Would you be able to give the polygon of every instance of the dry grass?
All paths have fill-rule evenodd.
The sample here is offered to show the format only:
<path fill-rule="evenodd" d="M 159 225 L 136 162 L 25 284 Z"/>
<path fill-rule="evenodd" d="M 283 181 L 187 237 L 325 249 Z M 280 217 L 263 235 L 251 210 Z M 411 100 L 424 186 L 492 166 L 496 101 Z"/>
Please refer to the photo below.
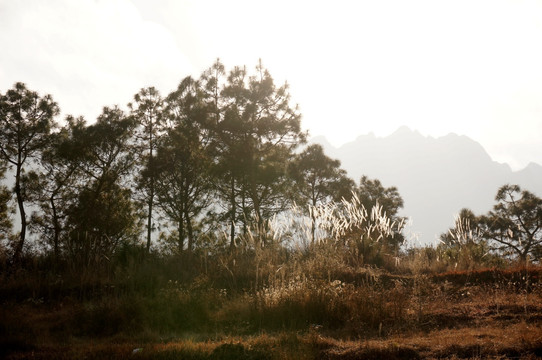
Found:
<path fill-rule="evenodd" d="M 507 359 L 535 359 L 542 356 L 542 325 L 523 321 L 505 326 L 479 326 L 416 332 L 395 335 L 386 337 L 354 340 L 346 340 L 331 336 L 308 332 L 301 335 L 292 333 L 265 334 L 256 336 L 232 337 L 212 340 L 196 341 L 189 339 L 180 339 L 167 343 L 143 343 L 127 342 L 119 344 L 113 342 L 81 343 L 75 342 L 68 345 L 44 344 L 35 348 L 9 354 L 7 359 L 73 359 L 77 358 L 94 359 L 286 359 Z"/>
<path fill-rule="evenodd" d="M 293 226 L 268 238 L 276 239 L 265 246 L 249 233 L 234 250 L 208 247 L 200 260 L 196 255 L 148 259 L 144 262 L 118 268 L 115 273 L 88 281 L 56 274 L 38 265 L 21 275 L 0 277 L 0 358 L 17 359 L 291 359 L 446 359 L 519 358 L 532 359 L 542 356 L 542 268 L 531 265 L 527 268 L 485 269 L 476 266 L 474 271 L 444 271 L 458 268 L 440 260 L 438 248 L 415 249 L 402 256 L 401 261 L 382 268 L 370 262 L 387 251 L 379 241 L 391 234 L 392 224 L 376 212 L 370 217 L 362 211 L 354 217 L 346 203 L 342 208 L 323 208 L 318 216 L 323 219 L 319 240 L 296 248 L 286 239 L 303 237 L 303 227 L 296 236 Z"/>
<path fill-rule="evenodd" d="M 315 359 L 426 359 L 503 359 L 512 358 L 534 359 L 542 356 L 542 292 L 539 283 L 532 284 L 528 291 L 523 291 L 509 282 L 481 284 L 444 281 L 421 275 L 401 280 L 396 277 L 385 286 L 376 273 L 374 282 L 356 285 L 334 281 L 330 283 L 300 279 L 277 288 L 264 288 L 253 294 L 226 296 L 203 290 L 191 290 L 194 294 L 172 287 L 167 288 L 167 300 L 178 304 L 169 304 L 162 299 L 134 304 L 127 299 L 115 298 L 88 305 L 67 301 L 49 304 L 38 301 L 4 302 L 0 314 L 0 356 L 10 359 L 72 359 L 76 358 L 95 359 Z M 185 306 L 189 312 L 194 304 L 207 298 L 211 302 L 218 302 L 214 307 L 204 306 L 206 313 L 199 321 L 210 322 L 190 328 L 182 325 L 161 327 L 156 324 L 157 319 L 171 316 L 173 310 L 153 308 Z M 99 317 L 92 321 L 90 315 Z"/>
<path fill-rule="evenodd" d="M 416 358 L 431 359 L 462 359 L 466 358 L 470 359 L 493 358 L 499 359 L 516 358 L 535 359 L 542 355 L 542 324 L 531 325 L 525 322 L 521 322 L 510 326 L 500 327 L 491 326 L 475 327 L 465 327 L 414 333 L 406 335 L 398 335 L 383 339 L 373 339 L 361 341 L 328 341 L 331 345 L 323 352 L 328 359 L 354 359 L 367 358 L 412 359 Z"/>

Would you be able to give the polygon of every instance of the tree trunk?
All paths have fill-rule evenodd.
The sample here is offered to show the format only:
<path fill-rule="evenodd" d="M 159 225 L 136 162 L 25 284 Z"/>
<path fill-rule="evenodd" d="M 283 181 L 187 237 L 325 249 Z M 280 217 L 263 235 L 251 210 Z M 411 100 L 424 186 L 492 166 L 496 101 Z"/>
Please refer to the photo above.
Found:
<path fill-rule="evenodd" d="M 16 177 L 15 190 L 21 221 L 21 229 L 20 236 L 19 240 L 16 245 L 13 257 L 13 263 L 16 264 L 19 262 L 22 251 L 24 245 L 26 234 L 26 230 L 27 224 L 23 198 L 20 181 L 21 175 L 21 162 L 20 160 L 16 170 Z"/>
<path fill-rule="evenodd" d="M 253 203 L 254 211 L 256 217 L 257 227 L 256 235 L 257 241 L 262 242 L 264 246 L 266 243 L 264 227 L 263 228 L 264 221 L 262 217 L 261 210 L 261 204 L 257 189 L 256 178 L 255 171 L 256 173 L 256 168 L 255 161 L 253 157 L 251 157 L 251 170 L 249 179 L 250 193 L 250 197 Z"/>
<path fill-rule="evenodd" d="M 230 201 L 231 211 L 230 218 L 231 222 L 230 227 L 231 225 L 230 232 L 230 249 L 233 249 L 235 246 L 235 219 L 236 211 L 235 190 L 235 181 L 232 175 L 231 180 L 231 196 Z"/>
<path fill-rule="evenodd" d="M 185 219 L 187 228 L 188 242 L 187 252 L 190 254 L 192 253 L 194 241 L 193 230 L 191 220 L 189 217 L 189 216 L 188 212 L 185 212 Z"/>
<path fill-rule="evenodd" d="M 55 266 L 58 266 L 60 257 L 59 241 L 60 235 L 60 231 L 61 231 L 57 212 L 54 200 L 54 193 L 50 198 L 51 209 L 53 214 L 54 237 L 53 239 L 54 253 L 54 258 Z"/>
<path fill-rule="evenodd" d="M 315 242 L 316 222 L 316 218 L 315 214 L 316 204 L 317 203 L 316 198 L 314 195 L 314 190 L 313 188 L 312 204 L 311 219 L 311 241 L 313 245 Z"/>
<path fill-rule="evenodd" d="M 178 223 L 178 241 L 179 253 L 182 253 L 184 249 L 184 222 L 182 218 L 182 216 Z"/>
<path fill-rule="evenodd" d="M 525 248 L 524 250 L 519 253 L 519 259 L 521 264 L 524 265 L 527 263 L 528 254 L 529 252 L 528 248 Z"/>
<path fill-rule="evenodd" d="M 150 133 L 149 146 L 149 167 L 151 172 L 150 181 L 149 197 L 148 206 L 147 232 L 147 236 L 146 253 L 149 254 L 150 250 L 152 230 L 152 216 L 154 197 L 154 175 L 155 177 L 153 166 L 153 123 L 151 118 L 150 124 L 150 128 L 149 135 Z"/>
<path fill-rule="evenodd" d="M 315 242 L 316 223 L 316 219 L 314 213 L 315 212 L 312 212 L 311 217 L 311 241 L 313 245 Z"/>
<path fill-rule="evenodd" d="M 152 220 L 153 202 L 154 192 L 153 194 L 153 189 L 151 187 L 151 192 L 149 196 L 148 208 L 147 225 L 147 238 L 146 249 L 146 253 L 149 254 L 150 250 L 151 241 L 152 229 Z"/>

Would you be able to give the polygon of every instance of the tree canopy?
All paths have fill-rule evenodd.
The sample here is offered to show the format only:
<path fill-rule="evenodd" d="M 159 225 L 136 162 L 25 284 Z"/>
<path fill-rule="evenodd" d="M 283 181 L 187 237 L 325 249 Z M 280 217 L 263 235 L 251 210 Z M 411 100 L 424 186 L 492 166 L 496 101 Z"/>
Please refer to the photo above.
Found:
<path fill-rule="evenodd" d="M 505 253 L 510 252 L 516 255 L 522 260 L 526 260 L 528 255 L 533 254 L 542 244 L 542 200 L 529 191 L 523 190 L 517 185 L 504 185 L 499 189 L 495 198 L 497 203 L 489 213 L 482 218 L 485 232 L 485 237 L 491 240 L 498 251 Z"/>
<path fill-rule="evenodd" d="M 294 181 L 293 194 L 293 198 L 309 212 L 311 216 L 311 241 L 315 242 L 316 220 L 314 211 L 308 211 L 312 208 L 329 201 L 335 201 L 339 202 L 344 198 L 350 198 L 355 183 L 347 177 L 346 171 L 340 168 L 340 161 L 331 159 L 325 155 L 322 146 L 317 144 L 313 144 L 306 147 L 301 153 L 297 154 L 291 162 L 289 166 L 290 175 Z"/>
<path fill-rule="evenodd" d="M 25 185 L 24 176 L 31 161 L 37 158 L 47 144 L 47 137 L 54 126 L 54 118 L 59 112 L 59 108 L 50 95 L 40 97 L 38 93 L 27 89 L 25 84 L 19 82 L 14 85 L 13 89 L 8 90 L 5 94 L 0 96 L 0 156 L 11 166 L 15 166 L 15 181 L 14 190 L 17 202 L 21 225 L 19 236 L 19 241 L 15 244 L 13 257 L 14 261 L 18 261 L 26 239 L 27 219 L 25 204 L 27 200 L 24 189 Z"/>
<path fill-rule="evenodd" d="M 350 250 L 358 263 L 379 262 L 384 254 L 397 253 L 404 241 L 403 230 L 405 220 L 399 213 L 404 204 L 397 187 L 386 187 L 378 180 L 363 176 L 356 185 L 341 167 L 340 161 L 329 158 L 320 145 L 306 143 L 307 133 L 301 130 L 301 114 L 297 105 L 292 103 L 288 84 L 277 85 L 260 60 L 252 72 L 239 66 L 228 69 L 218 60 L 198 77 L 186 76 L 173 91 L 163 97 L 153 86 L 139 90 L 125 111 L 118 106 L 106 107 L 93 123 L 68 114 L 60 126 L 55 120 L 60 110 L 50 95 L 41 96 L 20 83 L 0 96 L 0 179 L 13 174 L 13 191 L 0 185 L 0 240 L 9 246 L 15 264 L 26 246 L 27 228 L 35 234 L 41 251 L 51 251 L 57 263 L 64 259 L 87 267 L 104 262 L 124 246 L 141 246 L 147 255 L 160 246 L 158 239 L 166 239 L 179 255 L 191 254 L 206 242 L 221 243 L 231 251 L 250 236 L 253 246 L 265 247 L 274 240 L 270 224 L 277 215 L 285 214 L 297 204 L 303 211 L 299 215 L 308 221 L 307 237 L 314 244 L 323 218 L 334 220 L 333 225 L 318 233 L 318 238 L 340 236 L 339 241 Z M 487 259 L 488 253 L 524 260 L 542 255 L 542 199 L 516 185 L 505 185 L 498 189 L 493 210 L 482 216 L 463 208 L 451 229 L 440 237 L 450 259 L 462 253 L 477 263 Z M 12 215 L 20 215 L 21 231 L 12 234 Z M 33 211 L 31 218 L 26 212 L 30 204 Z"/>
<path fill-rule="evenodd" d="M 277 85 L 260 60 L 252 72 L 239 66 L 228 69 L 218 60 L 197 78 L 189 76 L 181 80 L 177 88 L 163 97 L 154 87 L 146 87 L 137 92 L 125 111 L 118 106 L 106 107 L 93 123 L 68 114 L 61 127 L 53 121 L 60 109 L 49 95 L 41 97 L 20 82 L 0 98 L 1 163 L 15 167 L 15 192 L 22 224 L 19 241 L 14 242 L 15 258 L 21 255 L 27 224 L 25 203 L 32 203 L 34 211 L 30 220 L 30 230 L 38 235 L 43 251 L 52 251 L 56 262 L 66 259 L 73 265 L 90 267 L 105 262 L 125 245 L 142 246 L 147 254 L 158 248 L 157 238 L 168 239 L 179 254 L 191 253 L 202 244 L 202 233 L 208 241 L 226 240 L 231 250 L 249 235 L 261 247 L 272 241 L 270 221 L 297 203 L 306 209 L 304 216 L 311 213 L 309 208 L 350 199 L 356 194 L 370 210 L 376 199 L 387 214 L 394 216 L 403 203 L 395 188 L 386 189 L 377 181 L 362 180 L 359 189 L 340 166 L 340 162 L 327 157 L 320 145 L 305 145 L 307 133 L 301 130 L 301 114 L 297 105 L 292 103 L 288 84 Z M 0 227 L 9 231 L 11 195 L 4 190 L 0 191 Z M 314 243 L 316 220 L 312 212 L 312 239 Z"/>

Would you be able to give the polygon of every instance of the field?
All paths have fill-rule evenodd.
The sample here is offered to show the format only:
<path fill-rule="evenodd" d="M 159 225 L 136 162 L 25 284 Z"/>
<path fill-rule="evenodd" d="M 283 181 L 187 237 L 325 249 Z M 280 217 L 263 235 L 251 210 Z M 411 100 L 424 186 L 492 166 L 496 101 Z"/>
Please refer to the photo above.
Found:
<path fill-rule="evenodd" d="M 272 278 L 261 268 L 267 279 L 258 287 L 237 275 L 234 282 L 200 274 L 189 281 L 173 280 L 157 276 L 163 269 L 145 277 L 141 275 L 151 271 L 142 267 L 139 280 L 117 274 L 115 280 L 85 281 L 39 275 L 34 271 L 3 276 L 0 292 L 0 357 L 10 359 L 402 359 L 533 359 L 542 357 L 542 269 L 533 265 L 528 268 L 482 269 L 473 271 L 421 272 L 405 274 L 369 267 L 349 268 L 320 274 L 314 269 L 310 276 L 294 276 L 276 275 Z"/>

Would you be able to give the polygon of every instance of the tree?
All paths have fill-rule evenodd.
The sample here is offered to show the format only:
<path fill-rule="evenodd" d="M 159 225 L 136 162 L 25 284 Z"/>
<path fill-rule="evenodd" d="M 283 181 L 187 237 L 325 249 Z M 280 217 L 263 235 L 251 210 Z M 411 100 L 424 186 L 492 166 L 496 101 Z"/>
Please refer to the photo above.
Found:
<path fill-rule="evenodd" d="M 21 230 L 19 236 L 19 240 L 15 246 L 13 257 L 14 262 L 18 262 L 26 239 L 27 221 L 25 206 L 26 198 L 24 192 L 24 174 L 32 160 L 36 158 L 46 145 L 47 136 L 55 125 L 54 118 L 59 112 L 59 108 L 50 95 L 40 97 L 38 93 L 30 90 L 22 83 L 16 83 L 13 89 L 8 90 L 5 95 L 0 96 L 0 156 L 11 166 L 15 166 L 15 182 L 14 191 L 16 196 L 21 223 Z"/>
<path fill-rule="evenodd" d="M 385 188 L 378 179 L 371 180 L 367 176 L 363 176 L 360 180 L 360 184 L 357 190 L 357 194 L 361 202 L 369 212 L 370 212 L 377 203 L 382 207 L 382 211 L 385 212 L 388 217 L 396 217 L 398 212 L 404 205 L 403 200 L 396 187 Z"/>
<path fill-rule="evenodd" d="M 221 92 L 223 115 L 215 128 L 219 146 L 217 161 L 218 176 L 228 187 L 222 188 L 220 192 L 230 205 L 229 213 L 232 225 L 231 244 L 234 244 L 234 224 L 238 218 L 236 212 L 237 204 L 241 206 L 241 219 L 246 229 L 247 223 L 257 229 L 258 237 L 265 242 L 265 224 L 271 216 L 285 209 L 288 203 L 286 188 L 291 184 L 287 175 L 287 163 L 293 156 L 294 149 L 305 140 L 305 135 L 300 129 L 300 114 L 297 108 L 290 105 L 290 97 L 287 84 L 277 88 L 271 76 L 260 62 L 256 68 L 256 75 L 249 76 L 244 67 L 235 67 L 229 73 L 225 87 Z"/>
<path fill-rule="evenodd" d="M 198 82 L 189 77 L 181 81 L 177 89 L 168 96 L 165 117 L 171 126 L 161 141 L 154 164 L 155 168 L 150 170 L 156 174 L 156 193 L 159 201 L 159 205 L 170 219 L 176 224 L 177 230 L 179 252 L 184 251 L 185 238 L 188 238 L 188 252 L 192 252 L 195 241 L 194 225 L 201 213 L 207 206 L 209 198 L 210 182 L 208 177 L 210 165 L 210 160 L 207 147 L 208 139 L 204 125 L 206 118 L 205 106 Z"/>
<path fill-rule="evenodd" d="M 504 185 L 498 191 L 495 199 L 497 203 L 489 214 L 481 219 L 485 225 L 485 232 L 484 236 L 489 239 L 496 245 L 496 249 L 504 253 L 510 252 L 516 254 L 521 261 L 526 261 L 529 254 L 533 254 L 542 244 L 542 200 L 529 191 L 523 190 L 517 185 Z"/>
<path fill-rule="evenodd" d="M 401 232 L 404 225 L 404 218 L 398 216 L 399 209 L 403 207 L 403 201 L 396 187 L 385 188 L 378 179 L 372 180 L 364 175 L 360 180 L 360 184 L 353 199 L 349 202 L 361 208 L 359 211 L 351 210 L 350 212 L 357 214 L 361 212 L 362 223 L 362 229 L 354 226 L 348 235 L 349 238 L 353 239 L 357 249 L 358 255 L 366 262 L 370 261 L 377 262 L 381 262 L 381 254 L 387 250 L 397 251 L 399 247 L 404 241 L 404 237 Z"/>
<path fill-rule="evenodd" d="M 366 176 L 362 176 L 357 192 L 360 202 L 365 208 L 369 215 L 378 206 L 378 210 L 382 215 L 389 219 L 391 224 L 394 224 L 394 236 L 384 239 L 387 244 L 396 248 L 404 242 L 404 237 L 401 233 L 404 225 L 404 218 L 397 215 L 399 211 L 403 206 L 404 202 L 396 187 L 391 187 L 385 188 L 378 179 L 371 180 Z"/>
<path fill-rule="evenodd" d="M 78 144 L 74 141 L 74 133 L 80 132 L 85 126 L 84 119 L 67 116 L 66 125 L 57 132 L 50 134 L 48 138 L 48 145 L 43 151 L 39 162 L 42 172 L 37 175 L 32 186 L 33 202 L 41 210 L 32 214 L 31 228 L 40 234 L 40 240 L 45 240 L 46 244 L 52 247 L 55 261 L 57 264 L 61 255 L 61 242 L 66 228 L 67 212 L 77 199 L 76 182 L 81 165 L 77 153 Z"/>
<path fill-rule="evenodd" d="M 130 145 L 135 125 L 133 119 L 126 116 L 120 109 L 105 107 L 95 124 L 77 130 L 74 134 L 75 144 L 73 150 L 80 164 L 80 175 L 77 180 L 78 193 L 77 201 L 69 210 L 68 224 L 70 228 L 68 239 L 68 249 L 71 258 L 86 266 L 91 266 L 111 256 L 120 244 L 135 240 L 139 231 L 138 216 L 134 203 L 131 199 L 131 192 L 125 182 L 126 177 L 131 173 L 134 163 L 134 152 Z"/>
<path fill-rule="evenodd" d="M 289 173 L 295 183 L 294 189 L 295 197 L 302 205 L 314 208 L 320 204 L 329 201 L 341 201 L 342 198 L 348 198 L 355 185 L 353 181 L 347 177 L 346 171 L 340 168 L 340 161 L 331 159 L 325 155 L 322 146 L 317 144 L 314 144 L 307 147 L 300 153 L 296 155 L 289 165 Z M 311 239 L 314 244 L 315 240 L 316 224 L 316 216 L 314 211 L 311 211 Z"/>
<path fill-rule="evenodd" d="M 153 206 L 155 205 L 156 185 L 156 173 L 150 170 L 154 168 L 155 153 L 158 145 L 158 139 L 163 129 L 163 100 L 158 91 L 153 86 L 139 90 L 141 91 L 134 96 L 134 102 L 129 104 L 132 116 L 134 116 L 138 123 L 138 127 L 136 133 L 139 161 L 140 166 L 145 170 L 140 173 L 138 179 L 138 187 L 141 192 L 143 197 L 143 201 L 147 206 L 147 235 L 146 250 L 148 254 L 150 249 L 152 232 Z"/>
<path fill-rule="evenodd" d="M 214 188 L 221 200 L 219 204 L 223 206 L 224 211 L 221 215 L 221 220 L 226 221 L 229 227 L 230 247 L 235 246 L 236 226 L 239 219 L 244 220 L 245 216 L 240 216 L 238 201 L 239 195 L 243 193 L 240 188 L 240 181 L 243 177 L 243 168 L 238 160 L 241 153 L 241 140 L 234 131 L 228 131 L 225 125 L 225 112 L 230 103 L 223 94 L 226 84 L 226 73 L 224 65 L 217 59 L 214 64 L 202 73 L 199 82 L 205 104 L 207 121 L 206 126 L 210 131 L 210 143 L 209 149 L 212 159 L 210 171 L 213 181 Z"/>

